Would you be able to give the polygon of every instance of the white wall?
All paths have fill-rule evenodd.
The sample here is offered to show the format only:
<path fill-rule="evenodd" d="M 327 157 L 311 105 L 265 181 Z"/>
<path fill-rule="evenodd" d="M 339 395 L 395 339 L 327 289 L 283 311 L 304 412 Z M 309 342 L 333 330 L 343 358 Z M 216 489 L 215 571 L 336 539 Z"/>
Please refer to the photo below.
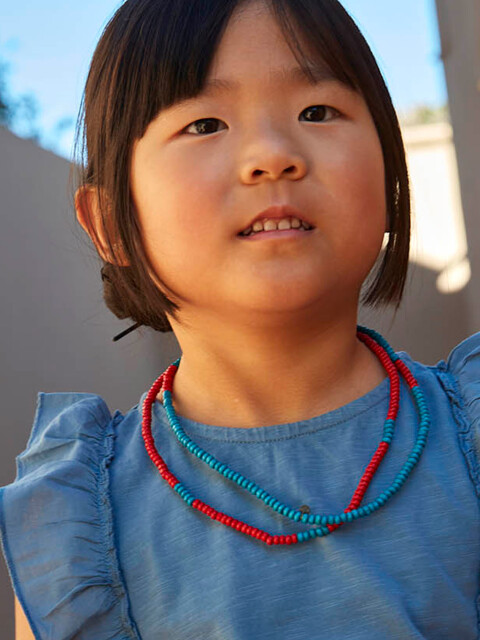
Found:
<path fill-rule="evenodd" d="M 389 338 L 396 349 L 408 351 L 418 360 L 432 365 L 445 356 L 458 342 L 480 329 L 473 310 L 472 298 L 480 280 L 480 263 L 475 259 L 480 229 L 478 225 L 467 233 L 459 177 L 453 131 L 450 124 L 443 123 L 403 127 L 402 133 L 406 149 L 412 196 L 412 232 L 409 274 L 404 298 L 393 326 L 391 311 L 361 311 L 361 318 L 365 317 L 365 323 L 375 326 Z"/>

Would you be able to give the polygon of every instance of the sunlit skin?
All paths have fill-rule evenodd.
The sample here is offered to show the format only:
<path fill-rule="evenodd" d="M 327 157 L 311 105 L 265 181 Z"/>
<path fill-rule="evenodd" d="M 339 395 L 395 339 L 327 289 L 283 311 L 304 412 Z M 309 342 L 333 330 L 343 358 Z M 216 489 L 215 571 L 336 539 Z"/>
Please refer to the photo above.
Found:
<path fill-rule="evenodd" d="M 174 406 L 180 415 L 205 424 L 236 427 L 257 427 L 303 420 L 330 411 L 367 393 L 387 376 L 375 357 L 356 337 L 357 311 L 360 288 L 380 252 L 386 228 L 384 164 L 380 142 L 370 113 L 362 96 L 333 80 L 311 87 L 308 82 L 270 81 L 270 73 L 299 66 L 267 6 L 255 0 L 235 11 L 218 49 L 209 76 L 239 82 L 236 90 L 198 97 L 183 106 L 162 111 L 134 147 L 131 168 L 131 188 L 147 250 L 159 277 L 174 292 L 181 307 L 179 322 L 170 319 L 183 354 L 174 383 Z M 316 230 L 302 236 L 250 242 L 237 236 L 262 209 L 280 203 L 290 203 L 305 213 Z M 191 124 L 204 118 L 217 120 L 205 123 Z"/>

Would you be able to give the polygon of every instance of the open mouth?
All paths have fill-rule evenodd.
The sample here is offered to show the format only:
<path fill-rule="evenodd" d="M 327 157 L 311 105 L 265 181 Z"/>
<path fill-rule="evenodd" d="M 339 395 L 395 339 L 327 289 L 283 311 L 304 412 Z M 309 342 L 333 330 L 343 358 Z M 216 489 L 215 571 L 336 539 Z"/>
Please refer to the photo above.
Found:
<path fill-rule="evenodd" d="M 297 218 L 284 218 L 286 219 L 276 220 L 257 221 L 242 232 L 238 234 L 241 237 L 247 237 L 276 232 L 286 232 L 290 231 L 299 232 L 311 231 L 314 227 L 308 223 Z M 275 233 L 276 236 L 282 234 Z"/>

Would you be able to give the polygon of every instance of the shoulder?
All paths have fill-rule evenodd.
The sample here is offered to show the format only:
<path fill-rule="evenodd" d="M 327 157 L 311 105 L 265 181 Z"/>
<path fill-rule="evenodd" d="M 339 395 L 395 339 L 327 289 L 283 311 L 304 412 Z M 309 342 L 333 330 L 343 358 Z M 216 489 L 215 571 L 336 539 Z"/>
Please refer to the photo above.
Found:
<path fill-rule="evenodd" d="M 451 370 L 460 374 L 464 371 L 468 371 L 469 368 L 474 367 L 478 373 L 480 370 L 480 332 L 477 332 L 464 340 L 455 347 L 448 356 L 447 365 Z"/>
<path fill-rule="evenodd" d="M 122 415 L 117 411 L 113 419 L 106 403 L 100 396 L 88 393 L 50 393 L 38 392 L 37 397 L 37 404 L 31 432 L 26 448 L 17 458 L 17 481 L 38 468 L 44 467 L 55 461 L 59 462 L 73 459 L 82 460 L 86 454 L 89 459 L 93 455 L 99 460 L 110 452 L 113 433 L 113 426 Z"/>
<path fill-rule="evenodd" d="M 137 637 L 129 622 L 127 597 L 117 562 L 113 532 L 113 515 L 110 500 L 109 465 L 114 455 L 115 431 L 124 416 L 118 411 L 112 416 L 105 401 L 98 395 L 86 393 L 41 393 L 37 394 L 37 405 L 31 433 L 26 448 L 17 458 L 17 475 L 14 482 L 0 489 L 0 527 L 3 551 L 14 590 L 36 637 L 86 637 L 84 629 L 89 629 L 100 640 L 110 638 Z"/>
<path fill-rule="evenodd" d="M 450 402 L 451 409 L 456 423 L 459 444 L 464 456 L 467 468 L 478 498 L 480 498 L 480 332 L 477 332 L 460 343 L 450 352 L 446 361 L 442 360 L 433 368 Z"/>
<path fill-rule="evenodd" d="M 457 345 L 450 353 L 443 368 L 446 372 L 452 376 L 456 384 L 457 390 L 460 397 L 460 401 L 470 421 L 476 422 L 480 432 L 480 332 L 477 332 Z"/>

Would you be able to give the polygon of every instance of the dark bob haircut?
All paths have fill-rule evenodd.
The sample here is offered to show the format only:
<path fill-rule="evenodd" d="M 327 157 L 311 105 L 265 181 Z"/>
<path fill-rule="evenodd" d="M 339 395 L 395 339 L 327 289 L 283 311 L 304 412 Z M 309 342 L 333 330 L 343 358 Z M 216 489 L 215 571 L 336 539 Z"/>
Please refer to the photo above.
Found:
<path fill-rule="evenodd" d="M 103 257 L 104 299 L 109 309 L 119 318 L 132 318 L 138 326 L 143 325 L 164 332 L 173 330 L 166 314 L 175 317 L 179 306 L 158 288 L 150 274 L 155 272 L 143 244 L 137 215 L 130 191 L 130 165 L 134 142 L 143 137 L 148 126 L 162 110 L 181 100 L 201 94 L 212 61 L 232 13 L 244 0 L 126 0 L 106 26 L 93 56 L 77 123 L 75 156 L 80 146 L 77 189 L 92 187 L 98 192 L 102 234 L 110 259 Z M 389 241 L 369 276 L 370 283 L 360 302 L 369 306 L 393 303 L 398 310 L 407 277 L 410 240 L 410 194 L 405 152 L 397 116 L 384 80 L 369 46 L 351 17 L 337 0 L 265 0 L 270 7 L 292 51 L 305 73 L 310 76 L 298 35 L 330 69 L 335 77 L 361 94 L 367 103 L 378 133 L 384 156 L 386 201 L 389 220 Z M 90 210 L 86 222 L 89 234 L 98 248 L 99 237 Z"/>

